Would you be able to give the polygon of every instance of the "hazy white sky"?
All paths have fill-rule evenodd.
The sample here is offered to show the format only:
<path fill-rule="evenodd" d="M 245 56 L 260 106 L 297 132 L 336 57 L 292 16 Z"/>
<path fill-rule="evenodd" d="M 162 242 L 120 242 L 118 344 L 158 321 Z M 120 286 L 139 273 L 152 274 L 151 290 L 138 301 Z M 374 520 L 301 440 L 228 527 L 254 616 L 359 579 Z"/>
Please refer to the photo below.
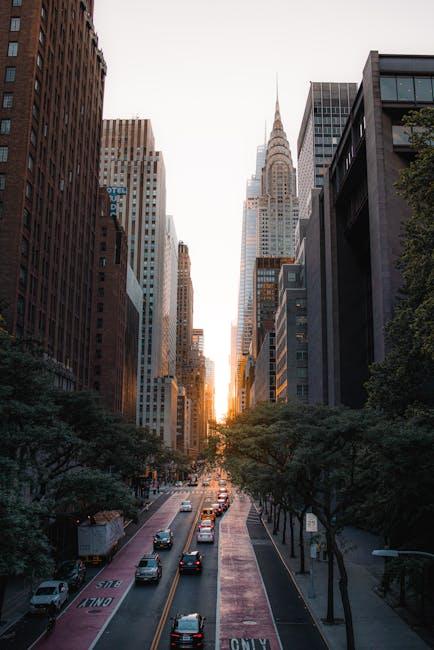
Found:
<path fill-rule="evenodd" d="M 194 325 L 205 329 L 205 353 L 216 361 L 217 415 L 225 413 L 229 378 L 230 322 L 236 317 L 242 211 L 246 178 L 254 172 L 256 146 L 263 141 L 265 119 L 270 126 L 273 117 L 275 96 L 275 74 L 279 74 L 279 94 L 282 117 L 296 165 L 296 142 L 310 81 L 359 81 L 369 49 L 386 53 L 434 53 L 434 0 L 336 0 L 301 2 L 280 0 L 96 0 L 95 24 L 108 66 L 104 116 L 108 118 L 129 118 L 137 116 L 152 119 L 157 149 L 163 151 L 167 175 L 167 210 L 174 215 L 178 237 L 189 245 L 195 294 Z"/>

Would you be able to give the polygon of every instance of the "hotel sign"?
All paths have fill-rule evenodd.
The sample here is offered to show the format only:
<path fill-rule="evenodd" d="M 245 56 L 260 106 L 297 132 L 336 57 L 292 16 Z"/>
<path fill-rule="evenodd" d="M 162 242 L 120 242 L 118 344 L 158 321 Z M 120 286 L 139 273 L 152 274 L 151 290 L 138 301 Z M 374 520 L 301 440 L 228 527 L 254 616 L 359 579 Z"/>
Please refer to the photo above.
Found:
<path fill-rule="evenodd" d="M 110 198 L 110 217 L 117 217 L 117 197 L 121 195 L 127 195 L 127 189 L 128 188 L 124 187 L 111 186 L 106 188 Z"/>

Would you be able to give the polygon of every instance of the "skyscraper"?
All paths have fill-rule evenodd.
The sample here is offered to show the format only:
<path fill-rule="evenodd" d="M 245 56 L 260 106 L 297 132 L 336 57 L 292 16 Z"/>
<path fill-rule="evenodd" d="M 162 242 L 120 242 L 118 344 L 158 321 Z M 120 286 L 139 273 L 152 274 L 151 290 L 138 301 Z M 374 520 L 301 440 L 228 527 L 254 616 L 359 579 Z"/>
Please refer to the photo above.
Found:
<path fill-rule="evenodd" d="M 8 328 L 15 335 L 36 337 L 58 368 L 57 382 L 64 387 L 81 388 L 89 386 L 90 374 L 93 263 L 95 226 L 98 195 L 98 170 L 103 97 L 106 67 L 93 24 L 93 3 L 67 3 L 62 13 L 61 24 L 53 5 L 48 11 L 44 4 L 32 2 L 1 2 L 0 7 L 0 85 L 2 100 L 0 111 L 0 254 L 1 300 L 4 304 Z"/>
<path fill-rule="evenodd" d="M 166 347 L 169 337 L 170 326 L 163 326 L 164 276 L 167 259 L 166 251 L 167 239 L 165 168 L 161 152 L 155 151 L 154 138 L 149 120 L 134 119 L 130 120 L 104 120 L 100 177 L 102 184 L 109 186 L 123 186 L 127 188 L 127 195 L 119 200 L 119 217 L 127 233 L 130 262 L 143 290 L 143 305 L 139 351 L 138 404 L 138 425 L 153 425 L 153 388 L 154 378 L 169 375 L 169 355 Z"/>
<path fill-rule="evenodd" d="M 193 287 L 191 279 L 191 265 L 188 247 L 185 243 L 179 241 L 178 250 L 178 277 L 177 300 L 177 333 L 176 356 L 176 374 L 179 384 L 187 387 L 190 381 L 190 376 L 192 356 L 193 311 Z"/>
<path fill-rule="evenodd" d="M 265 160 L 261 178 L 261 195 L 258 202 L 257 237 L 257 257 L 276 256 L 293 256 L 295 249 L 295 231 L 298 220 L 298 201 L 296 193 L 296 172 L 293 166 L 290 148 L 283 126 L 280 114 L 279 102 L 277 97 L 273 127 L 268 143 Z"/>
<path fill-rule="evenodd" d="M 298 189 L 300 218 L 305 219 L 309 217 L 310 190 L 315 187 L 322 187 L 324 170 L 325 165 L 330 162 L 339 142 L 344 127 L 357 91 L 357 83 L 311 82 L 297 145 L 298 155 Z"/>
<path fill-rule="evenodd" d="M 238 300 L 237 339 L 237 354 L 248 354 L 252 333 L 253 297 L 253 276 L 257 247 L 257 221 L 259 197 L 261 193 L 261 176 L 266 154 L 266 145 L 260 145 L 257 149 L 255 174 L 247 181 L 246 192 L 246 197 L 243 208 L 243 216 L 241 250 L 239 295 Z"/>

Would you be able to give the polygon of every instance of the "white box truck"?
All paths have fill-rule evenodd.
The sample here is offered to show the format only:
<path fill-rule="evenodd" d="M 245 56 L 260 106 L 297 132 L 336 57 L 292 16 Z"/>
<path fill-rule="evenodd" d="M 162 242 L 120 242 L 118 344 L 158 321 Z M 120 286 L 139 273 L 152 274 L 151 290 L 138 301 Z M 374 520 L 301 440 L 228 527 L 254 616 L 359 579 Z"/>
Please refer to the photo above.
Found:
<path fill-rule="evenodd" d="M 125 534 L 123 517 L 119 511 L 100 511 L 78 526 L 78 551 L 79 557 L 89 564 L 99 564 L 105 561 L 110 562 L 118 547 L 119 541 Z"/>

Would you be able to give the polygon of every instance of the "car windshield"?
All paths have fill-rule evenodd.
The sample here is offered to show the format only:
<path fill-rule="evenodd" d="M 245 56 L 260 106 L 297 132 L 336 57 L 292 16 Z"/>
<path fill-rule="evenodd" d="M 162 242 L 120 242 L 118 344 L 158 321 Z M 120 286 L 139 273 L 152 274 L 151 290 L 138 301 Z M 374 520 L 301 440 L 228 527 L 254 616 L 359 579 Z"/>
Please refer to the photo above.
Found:
<path fill-rule="evenodd" d="M 160 539 L 165 539 L 169 538 L 170 535 L 168 531 L 167 533 L 166 531 L 164 532 L 160 532 L 156 534 L 156 537 Z"/>
<path fill-rule="evenodd" d="M 51 586 L 50 587 L 46 586 L 47 587 L 41 587 L 37 589 L 36 594 L 38 596 L 49 595 L 54 595 L 52 594 L 56 593 L 56 588 Z"/>
<path fill-rule="evenodd" d="M 152 559 L 144 559 L 140 560 L 139 565 L 137 565 L 141 568 L 147 567 L 148 568 L 153 568 L 157 567 L 157 562 L 156 560 L 151 558 Z"/>
<path fill-rule="evenodd" d="M 202 527 L 201 530 L 202 533 L 208 533 L 208 534 L 212 532 L 212 529 L 209 527 Z"/>
<path fill-rule="evenodd" d="M 180 632 L 198 632 L 199 627 L 197 619 L 183 618 L 185 619 L 178 619 L 176 629 Z"/>
<path fill-rule="evenodd" d="M 186 561 L 194 561 L 198 559 L 196 555 L 185 554 L 184 556 L 183 554 L 183 560 Z"/>
<path fill-rule="evenodd" d="M 191 502 L 189 501 L 184 501 L 183 500 L 182 505 L 188 506 L 191 505 Z"/>

